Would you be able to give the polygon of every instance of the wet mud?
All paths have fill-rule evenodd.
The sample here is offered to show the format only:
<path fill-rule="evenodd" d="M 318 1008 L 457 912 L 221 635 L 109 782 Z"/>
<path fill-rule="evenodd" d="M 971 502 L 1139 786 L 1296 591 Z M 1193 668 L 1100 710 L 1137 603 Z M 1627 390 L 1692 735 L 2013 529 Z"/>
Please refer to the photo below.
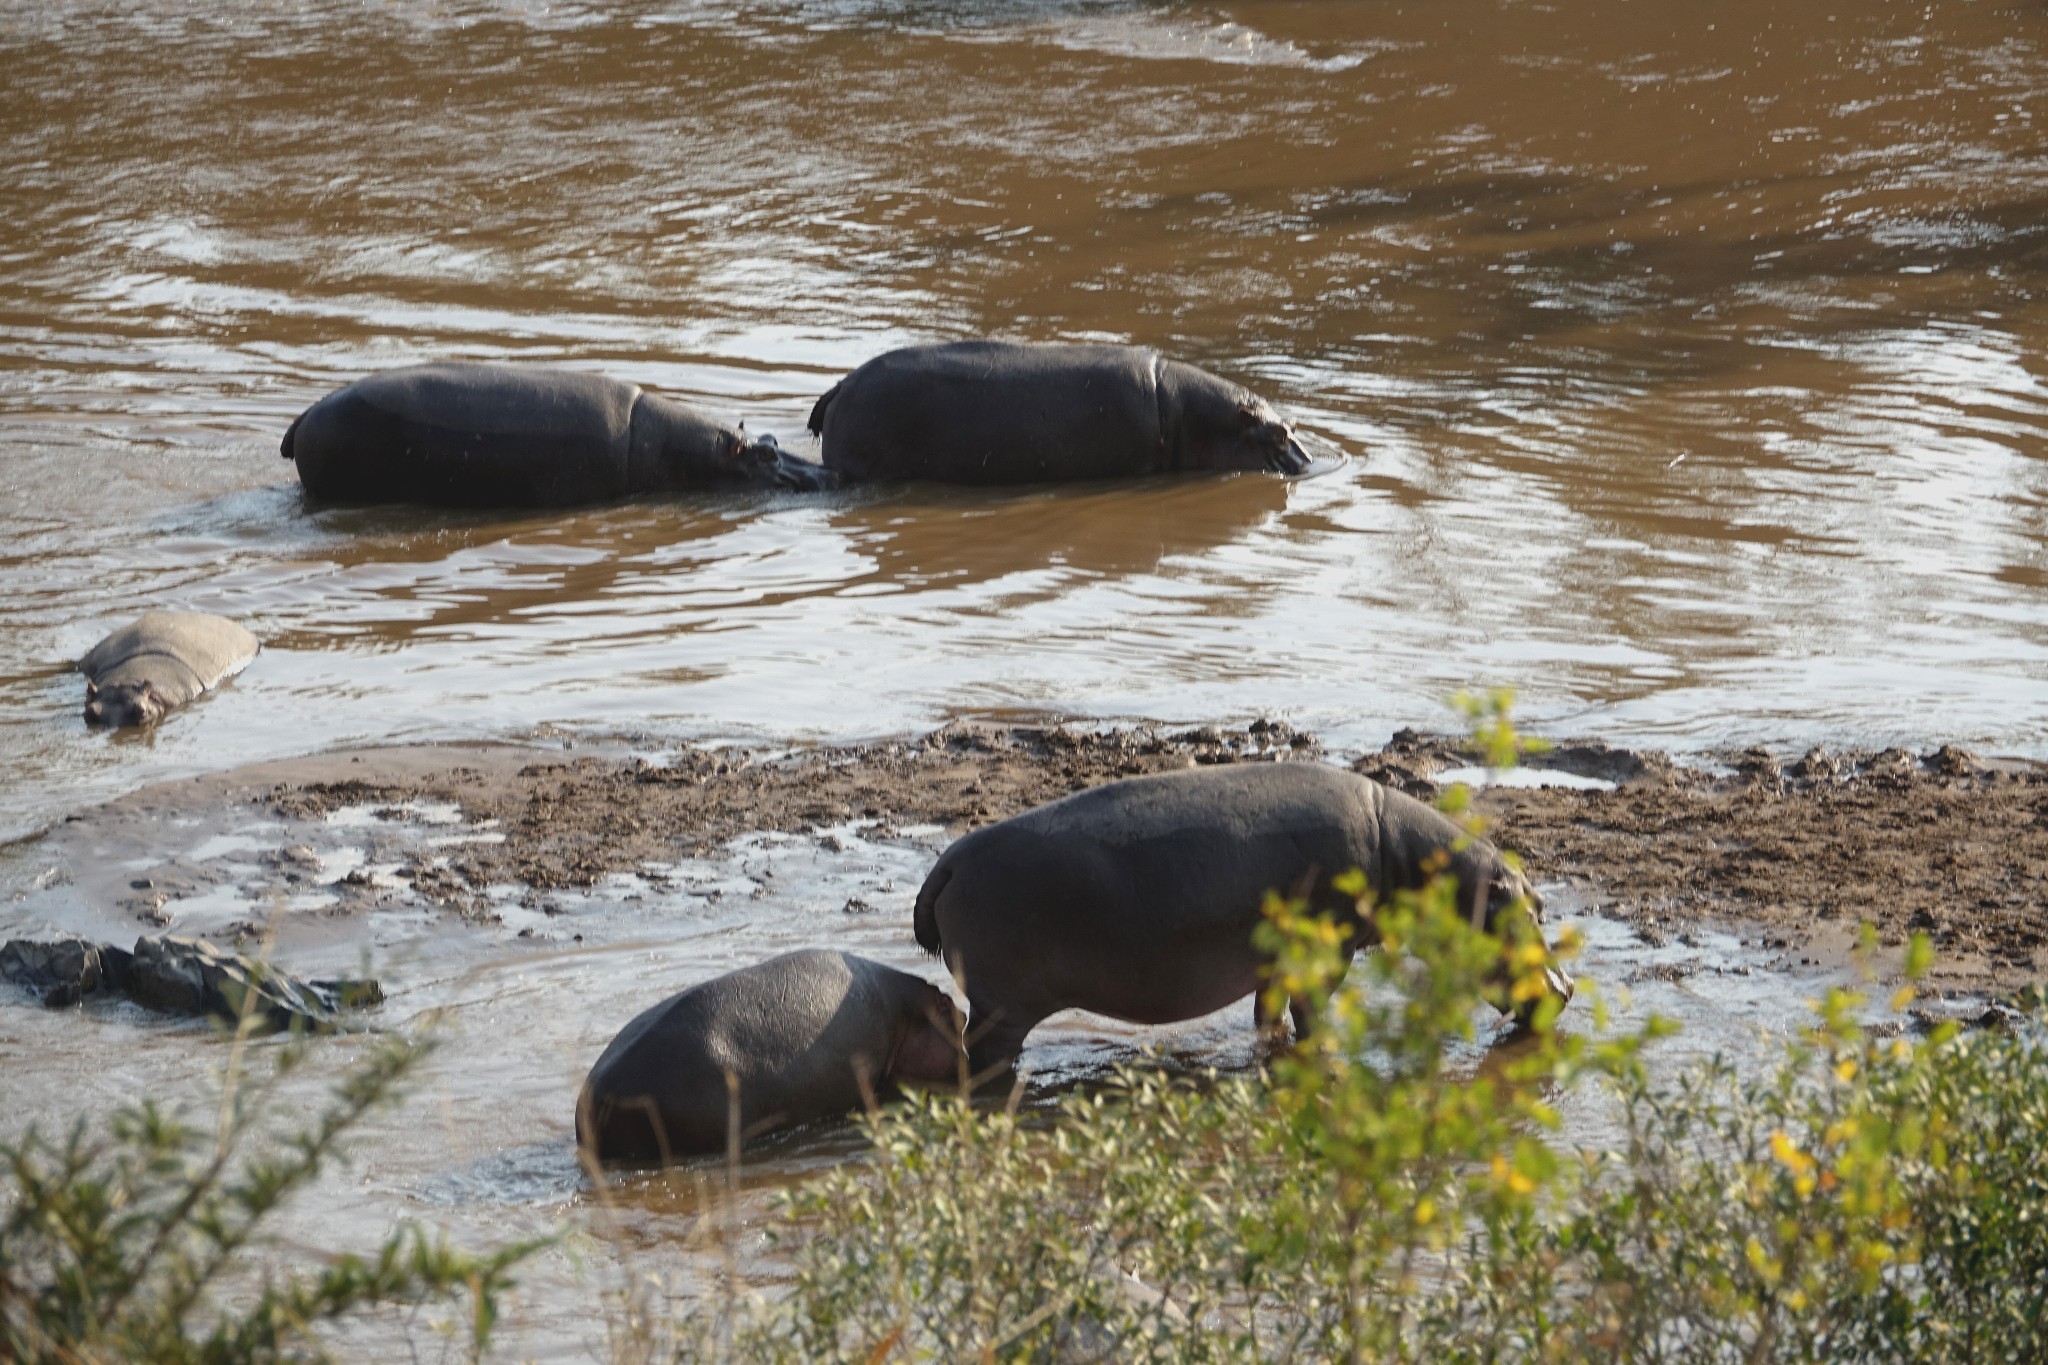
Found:
<path fill-rule="evenodd" d="M 1931 983 L 1944 990 L 2010 993 L 2039 981 L 2039 951 L 2048 938 L 2048 769 L 2028 760 L 1986 759 L 1949 745 L 1919 755 L 1896 747 L 1874 752 L 1812 751 L 1788 763 L 1756 747 L 1682 765 L 1662 753 L 1621 750 L 1595 743 L 1566 743 L 1532 759 L 1532 774 L 1562 773 L 1594 780 L 1599 786 L 1488 786 L 1475 802 L 1496 839 L 1521 852 L 1538 882 L 1564 880 L 1582 889 L 1589 910 L 1622 919 L 1652 946 L 1706 925 L 1744 929 L 1744 945 L 1771 950 L 1780 966 L 1834 966 L 1867 921 L 1887 948 L 1925 931 L 1938 951 Z M 1358 770 L 1426 797 L 1470 758 L 1453 741 L 1403 731 L 1380 754 L 1358 761 Z"/>
<path fill-rule="evenodd" d="M 357 1135 L 362 1179 L 337 1178 L 288 1214 L 281 1233 L 303 1245 L 370 1244 L 399 1217 L 425 1216 L 459 1242 L 488 1246 L 576 1224 L 575 1247 L 541 1257 L 501 1325 L 501 1340 L 520 1358 L 588 1358 L 599 1346 L 592 1299 L 657 1272 L 685 1299 L 717 1273 L 692 1259 L 706 1232 L 706 1166 L 590 1180 L 573 1156 L 573 1098 L 589 1066 L 628 1019 L 685 986 L 798 947 L 837 946 L 944 984 L 944 967 L 919 954 L 909 931 L 914 892 L 946 843 L 966 830 L 1104 780 L 1206 762 L 1343 761 L 1289 726 L 1108 728 L 975 722 L 896 741 L 848 747 L 434 745 L 342 750 L 150 785 L 0 850 L 0 927 L 9 935 L 72 932 L 112 940 L 165 931 L 257 946 L 290 972 L 375 972 L 387 994 L 362 1027 L 431 1033 L 439 1045 L 415 1095 Z M 1991 899 L 2034 892 L 2045 776 L 2032 765 L 1975 761 L 1955 751 L 1852 755 L 1775 767 L 1753 754 L 1704 765 L 1594 744 L 1561 744 L 1521 778 L 1572 785 L 1483 787 L 1475 803 L 1504 843 L 1522 849 L 1546 894 L 1552 925 L 1581 935 L 1580 979 L 1627 1029 L 1656 1014 L 1681 1025 L 1646 1058 L 1659 1078 L 1718 1055 L 1758 1066 L 1828 985 L 1856 980 L 1844 951 L 1859 916 L 1893 939 L 1926 919 L 1945 951 L 1929 1016 L 1977 1019 L 1987 997 L 2025 986 L 2042 911 Z M 119 1001 L 42 1010 L 20 992 L 0 1003 L 0 1064 L 11 1077 L 9 1130 L 30 1122 L 54 1131 L 143 1095 L 204 1104 L 227 1042 Z M 1034 1029 L 1021 1063 L 1033 1107 L 1128 1068 L 1246 1073 L 1262 1061 L 1248 1003 L 1154 1029 L 1069 1011 Z M 738 1210 L 751 1270 L 778 1273 L 760 1239 L 778 1191 L 861 1155 L 859 1128 L 839 1119 L 750 1147 Z M 1424 796 L 1475 773 L 1455 742 L 1405 732 L 1354 766 Z M 1566 1113 L 1566 1138 L 1596 1150 L 1617 1140 L 1611 1107 L 1589 1096 Z M 326 1038 L 310 1060 L 317 1077 L 341 1075 L 360 1040 Z M 1481 1066 L 1496 1035 L 1485 1027 L 1452 1049 L 1461 1066 Z M 1595 1028 L 1593 1010 L 1573 1007 L 1564 1028 Z"/>
<path fill-rule="evenodd" d="M 657 894 L 672 884 L 678 863 L 707 857 L 749 836 L 857 830 L 862 841 L 938 846 L 969 829 L 1116 778 L 1206 763 L 1327 760 L 1316 737 L 1264 719 L 1242 729 L 1086 728 L 959 722 L 918 738 L 866 745 L 774 751 L 683 746 L 663 753 L 494 746 L 416 746 L 331 753 L 155 786 L 74 817 L 44 839 L 36 858 L 74 881 L 79 909 L 242 939 L 264 931 L 263 907 L 310 910 L 327 923 L 382 909 L 504 924 L 509 910 L 556 916 L 565 898 L 620 893 L 621 877 Z M 1480 784 L 1475 806 L 1496 839 L 1523 855 L 1539 883 L 1574 887 L 1585 910 L 1623 921 L 1649 946 L 1712 926 L 1788 968 L 1836 965 L 1866 920 L 1888 947 L 1924 930 L 1940 951 L 1939 987 L 2007 994 L 2036 981 L 2048 920 L 2048 772 L 2032 761 L 1982 759 L 1960 750 L 1812 753 L 1786 764 L 1760 748 L 1686 764 L 1659 753 L 1568 741 L 1533 759 L 1514 782 L 1487 780 L 1456 740 L 1406 731 L 1352 767 L 1427 799 L 1464 778 Z M 841 909 L 857 917 L 876 909 L 856 894 Z"/>

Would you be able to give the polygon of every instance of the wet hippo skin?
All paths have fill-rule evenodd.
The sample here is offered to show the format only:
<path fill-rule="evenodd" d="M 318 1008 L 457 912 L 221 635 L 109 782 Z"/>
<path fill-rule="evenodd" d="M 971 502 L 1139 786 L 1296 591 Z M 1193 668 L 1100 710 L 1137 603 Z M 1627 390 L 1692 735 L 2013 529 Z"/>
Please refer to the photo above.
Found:
<path fill-rule="evenodd" d="M 257 637 L 237 623 L 210 614 L 151 611 L 101 640 L 76 665 L 88 678 L 84 716 L 88 724 L 121 727 L 152 724 L 171 709 L 197 697 L 243 669 L 261 648 Z"/>
<path fill-rule="evenodd" d="M 320 399 L 295 420 L 280 443 L 283 456 L 294 461 L 307 494 L 318 501 L 356 504 L 402 502 L 465 507 L 567 507 L 643 495 L 744 487 L 810 489 L 828 482 L 821 469 L 781 451 L 772 438 L 753 439 L 635 385 L 580 372 L 545 367 L 443 362 L 389 370 L 368 376 Z"/>
<path fill-rule="evenodd" d="M 577 1129 L 580 1146 L 599 1161 L 658 1162 L 726 1150 L 735 1118 L 740 1139 L 850 1112 L 902 1081 L 943 1085 L 959 1077 L 959 1037 L 955 1007 L 941 990 L 918 977 L 854 955 L 825 950 L 806 950 L 783 955 L 691 987 L 642 1013 L 625 1026 L 592 1067 L 578 1101 Z"/>
<path fill-rule="evenodd" d="M 823 465 L 846 482 L 911 478 L 973 484 L 1060 482 L 1194 471 L 1306 472 L 1311 461 L 1288 427 L 1263 400 L 1240 386 L 1142 347 L 1021 343 L 979 340 L 903 348 L 867 361 L 816 402 L 808 429 L 823 439 Z"/>
<path fill-rule="evenodd" d="M 1419 801 L 1350 772 L 1307 762 L 1227 765 L 1132 778 L 1085 791 L 967 834 L 946 851 L 920 889 L 914 913 L 918 943 L 944 960 L 970 1002 L 967 1031 L 972 1067 L 979 1074 L 1013 1060 L 1033 1026 L 1059 1009 L 1078 1008 L 1145 1025 L 1197 1018 L 1258 990 L 1265 963 L 1252 944 L 1265 893 L 1306 891 L 1312 907 L 1347 924 L 1360 944 L 1373 941 L 1353 899 L 1332 887 L 1334 877 L 1362 869 L 1377 898 L 1424 885 L 1440 865 L 1454 876 L 1476 922 L 1492 926 L 1512 908 L 1541 902 L 1491 844 L 1467 838 L 1450 819 Z M 1555 972 L 1552 990 L 1568 998 L 1570 982 Z M 1306 1027 L 1305 1002 L 1295 1002 L 1296 1028 Z"/>

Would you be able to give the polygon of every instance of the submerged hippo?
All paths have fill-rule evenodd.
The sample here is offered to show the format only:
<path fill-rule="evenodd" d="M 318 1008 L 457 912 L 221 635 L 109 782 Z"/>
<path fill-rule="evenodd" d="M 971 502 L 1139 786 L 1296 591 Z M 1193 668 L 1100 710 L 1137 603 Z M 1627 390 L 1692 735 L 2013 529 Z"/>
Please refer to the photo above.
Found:
<path fill-rule="evenodd" d="M 1140 347 L 969 341 L 898 349 L 864 363 L 816 402 L 808 428 L 823 439 L 823 465 L 848 482 L 906 477 L 980 484 L 1073 481 L 1192 471 L 1268 471 L 1291 475 L 1305 472 L 1312 462 L 1286 425 L 1263 400 L 1238 385 Z"/>
<path fill-rule="evenodd" d="M 782 452 L 771 436 L 756 441 L 636 385 L 558 368 L 436 362 L 385 371 L 361 379 L 319 400 L 294 421 L 281 442 L 282 455 L 296 463 L 303 486 L 316 499 L 345 503 L 407 502 L 466 507 L 563 507 L 649 494 L 748 486 L 812 489 L 829 482 L 819 467 Z"/>
<path fill-rule="evenodd" d="M 121 727 L 151 724 L 173 708 L 196 697 L 244 669 L 261 647 L 258 638 L 241 626 L 224 618 L 207 614 L 151 611 L 101 640 L 76 665 L 88 678 L 84 717 L 89 724 Z"/>
<path fill-rule="evenodd" d="M 805 949 L 694 986 L 640 1014 L 621 1031 L 592 1068 L 579 1099 L 576 1124 L 580 1147 L 602 1161 L 656 1161 L 726 1150 L 732 1112 L 728 1074 L 736 1084 L 740 1138 L 849 1112 L 901 1080 L 936 1085 L 958 1079 L 960 1050 L 957 1019 L 951 1000 L 933 984 L 882 964 L 835 951 Z"/>
<path fill-rule="evenodd" d="M 1458 826 L 1433 808 L 1361 776 L 1313 762 L 1211 767 L 1134 778 L 1091 789 L 968 834 L 948 848 L 924 883 L 915 904 L 916 941 L 929 953 L 942 956 L 968 998 L 970 1063 L 977 1075 L 1014 1060 L 1031 1028 L 1049 1015 L 1071 1006 L 1135 1023 L 1157 1024 L 1199 1017 L 1261 988 L 1264 961 L 1252 943 L 1266 891 L 1307 891 L 1312 907 L 1349 925 L 1361 942 L 1373 939 L 1353 900 L 1332 888 L 1333 877 L 1361 868 L 1378 898 L 1426 884 L 1441 857 L 1477 922 L 1492 926 L 1519 897 L 1541 908 L 1526 881 L 1483 840 L 1464 843 Z M 1552 991 L 1569 999 L 1570 980 L 1552 969 Z M 1298 1031 L 1307 1025 L 1305 1001 L 1291 1008 Z"/>

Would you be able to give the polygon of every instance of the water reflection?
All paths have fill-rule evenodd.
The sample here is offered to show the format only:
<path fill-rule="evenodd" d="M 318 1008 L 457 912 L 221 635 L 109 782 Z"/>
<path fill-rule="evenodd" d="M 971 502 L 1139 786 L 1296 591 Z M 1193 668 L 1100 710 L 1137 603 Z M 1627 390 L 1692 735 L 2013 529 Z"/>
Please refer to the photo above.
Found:
<path fill-rule="evenodd" d="M 245 614 L 274 641 L 262 669 L 147 751 L 168 767 L 392 733 L 504 731 L 552 721 L 875 731 L 978 705 L 1241 715 L 1289 697 L 1297 720 L 1374 739 L 1469 681 L 1514 680 L 1540 714 L 1688 744 L 1747 737 L 2032 745 L 2041 729 L 2039 272 L 2044 174 L 2036 17 L 1964 4 L 1796 16 L 1759 4 L 1684 16 L 1594 0 L 1560 9 L 1494 5 L 886 3 L 816 0 L 643 10 L 480 3 L 401 11 L 334 0 L 287 13 L 104 2 L 8 15 L 0 43 L 23 95 L 5 118 L 0 400 L 15 506 L 0 513 L 0 743 L 39 779 L 7 797 L 17 829 L 142 775 L 50 719 L 72 709 L 58 666 L 135 608 L 176 604 Z M 625 511 L 551 524 L 298 515 L 274 441 L 299 407 L 367 369 L 438 355 L 559 361 L 619 373 L 793 440 L 813 396 L 862 358 L 901 341 L 986 332 L 1149 341 L 1257 385 L 1358 461 L 1337 480 L 1289 495 L 1248 481 L 970 504 L 931 494 Z M 826 724 L 817 676 L 853 672 L 874 704 Z"/>

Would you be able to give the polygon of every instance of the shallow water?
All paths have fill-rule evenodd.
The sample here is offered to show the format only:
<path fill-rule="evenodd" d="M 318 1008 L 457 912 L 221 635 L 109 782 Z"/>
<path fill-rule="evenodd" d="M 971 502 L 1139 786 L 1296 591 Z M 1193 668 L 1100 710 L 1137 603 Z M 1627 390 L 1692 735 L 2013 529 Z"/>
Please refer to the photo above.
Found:
<path fill-rule="evenodd" d="M 368 1248 L 398 1220 L 423 1222 L 474 1248 L 559 1232 L 564 1240 L 525 1271 L 498 1335 L 508 1358 L 580 1359 L 603 1354 L 604 1331 L 622 1321 L 617 1295 L 649 1277 L 677 1302 L 720 1282 L 719 1230 L 731 1218 L 744 1276 L 768 1284 L 786 1268 L 761 1242 L 778 1191 L 861 1154 L 864 1144 L 850 1121 L 817 1125 L 749 1148 L 731 1213 L 720 1201 L 726 1174 L 716 1159 L 591 1183 L 573 1155 L 574 1094 L 591 1062 L 628 1019 L 683 986 L 793 948 L 828 944 L 942 980 L 908 933 L 913 894 L 945 838 L 939 829 L 877 830 L 865 820 L 804 835 L 746 835 L 707 855 L 608 879 L 586 894 L 491 888 L 497 922 L 459 925 L 401 883 L 379 884 L 375 909 L 336 920 L 334 879 L 492 835 L 432 805 L 347 807 L 310 821 L 222 802 L 194 807 L 95 865 L 92 833 L 61 862 L 45 847 L 29 863 L 69 868 L 0 908 L 0 937 L 33 923 L 119 940 L 137 928 L 103 884 L 143 878 L 171 892 L 159 910 L 167 932 L 218 932 L 239 919 L 275 933 L 275 958 L 303 975 L 377 974 L 388 999 L 359 1019 L 366 1028 L 432 1035 L 439 1047 L 400 1107 L 370 1115 L 349 1143 L 349 1164 L 289 1207 L 278 1228 L 288 1246 Z M 1650 1057 L 1658 1075 L 1718 1053 L 1755 1061 L 1765 1031 L 1787 1032 L 1838 971 L 1800 967 L 1730 931 L 1698 930 L 1652 946 L 1619 923 L 1588 913 L 1568 886 L 1543 887 L 1556 924 L 1573 924 L 1585 939 L 1581 981 L 1597 983 L 1620 1028 L 1658 1012 L 1684 1028 Z M 145 1095 L 195 1106 L 202 1121 L 233 1047 L 207 1029 L 114 1002 L 46 1012 L 0 1000 L 0 1066 L 8 1077 L 7 1135 L 32 1121 L 51 1131 Z M 1043 1023 L 1027 1043 L 1025 1102 L 1042 1106 L 1073 1087 L 1101 1084 L 1120 1066 L 1246 1073 L 1262 1060 L 1246 1001 L 1198 1020 L 1151 1029 L 1069 1012 Z M 279 1118 L 303 1121 L 325 1086 L 361 1055 L 362 1037 L 319 1039 Z M 1613 1110 L 1587 1093 L 1565 1106 L 1565 1142 L 1598 1149 L 1614 1143 Z M 305 890 L 280 897 L 273 849 L 300 848 Z M 395 1325 L 383 1320 L 352 1342 L 364 1355 L 389 1355 Z M 1456 1046 L 1458 1065 L 1479 1066 L 1498 1025 L 1486 1020 L 1475 1042 Z M 1593 1027 L 1585 999 L 1566 1015 L 1570 1029 Z M 255 1048 L 257 1076 L 273 1042 Z"/>
<path fill-rule="evenodd" d="M 0 468 L 0 835 L 20 835 L 152 778 L 358 742 L 608 734 L 656 749 L 684 738 L 838 739 L 893 733 L 988 711 L 1221 722 L 1271 715 L 1363 748 L 1402 725 L 1447 726 L 1453 689 L 1510 683 L 1536 729 L 1671 746 L 1938 743 L 2048 754 L 2046 301 L 2048 14 L 2036 3 L 1661 6 L 1627 1 L 751 0 L 590 4 L 62 0 L 0 7 Z M 896 343 L 979 335 L 1145 342 L 1253 385 L 1349 463 L 1294 485 L 1260 477 L 990 493 L 931 488 L 712 498 L 539 516 L 307 509 L 276 441 L 306 403 L 370 369 L 434 357 L 547 360 L 644 382 L 797 447 L 810 403 L 850 366 Z M 517 915 L 488 935 L 417 920 L 325 947 L 407 985 L 388 1017 L 445 1004 L 458 1040 L 436 1065 L 431 1150 L 409 1147 L 419 1108 L 370 1135 L 371 1173 L 334 1181 L 306 1224 L 373 1231 L 405 1207 L 495 1235 L 550 1224 L 571 1207 L 564 1096 L 611 1030 L 642 1005 L 708 972 L 819 938 L 906 963 L 903 914 L 930 845 L 792 871 L 811 891 L 693 901 L 609 888 L 583 917 L 613 939 L 540 960 Z M 87 733 L 69 660 L 147 606 L 222 611 L 258 631 L 267 648 L 236 683 L 146 735 Z M 115 1013 L 78 1023 L 6 1007 L 0 1022 L 10 1113 L 60 1121 L 131 1091 L 176 1088 L 214 1060 L 189 1032 Z M 0 858 L 9 926 L 62 911 L 29 843 Z M 1132 1054 L 1124 1029 L 1054 1030 L 1048 1073 Z M 571 1296 L 541 1297 L 534 1350 L 568 1349 Z M 1236 1065 L 1237 1026 L 1201 1024 L 1188 1045 Z M 650 1195 L 631 1235 L 658 1244 L 681 1216 Z M 253 913 L 226 894 L 189 910 L 199 928 Z"/>

